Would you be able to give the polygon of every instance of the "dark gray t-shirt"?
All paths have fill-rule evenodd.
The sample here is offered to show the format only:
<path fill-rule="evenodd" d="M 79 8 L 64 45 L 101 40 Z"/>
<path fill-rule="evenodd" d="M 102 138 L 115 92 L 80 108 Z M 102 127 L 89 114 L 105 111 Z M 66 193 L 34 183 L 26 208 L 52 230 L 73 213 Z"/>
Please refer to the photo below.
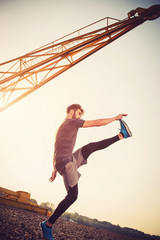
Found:
<path fill-rule="evenodd" d="M 73 149 L 75 145 L 78 129 L 83 126 L 83 125 L 85 121 L 81 119 L 66 119 L 61 125 L 58 130 L 56 135 L 55 144 L 54 156 L 56 163 L 56 168 L 58 172 L 61 172 L 66 164 L 71 161 L 72 161 L 72 155 Z"/>

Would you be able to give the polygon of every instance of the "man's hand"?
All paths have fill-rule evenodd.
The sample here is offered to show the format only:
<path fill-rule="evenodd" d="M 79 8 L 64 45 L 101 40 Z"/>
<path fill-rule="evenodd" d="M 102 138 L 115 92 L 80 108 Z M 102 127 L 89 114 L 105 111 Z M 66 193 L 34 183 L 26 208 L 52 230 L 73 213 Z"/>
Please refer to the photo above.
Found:
<path fill-rule="evenodd" d="M 120 114 L 116 116 L 116 120 L 120 120 L 121 119 L 125 116 L 127 116 L 127 114 Z"/>
<path fill-rule="evenodd" d="M 55 180 L 57 173 L 57 171 L 55 170 L 53 170 L 52 175 L 49 179 L 50 182 L 53 182 Z"/>

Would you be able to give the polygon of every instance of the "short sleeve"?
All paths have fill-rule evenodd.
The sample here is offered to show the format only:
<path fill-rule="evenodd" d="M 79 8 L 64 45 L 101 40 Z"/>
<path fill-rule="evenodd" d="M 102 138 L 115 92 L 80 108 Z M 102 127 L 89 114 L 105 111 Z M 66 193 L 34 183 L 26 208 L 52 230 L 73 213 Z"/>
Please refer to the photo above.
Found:
<path fill-rule="evenodd" d="M 86 120 L 80 119 L 75 119 L 76 126 L 79 128 L 81 128 L 83 125 L 85 121 Z"/>

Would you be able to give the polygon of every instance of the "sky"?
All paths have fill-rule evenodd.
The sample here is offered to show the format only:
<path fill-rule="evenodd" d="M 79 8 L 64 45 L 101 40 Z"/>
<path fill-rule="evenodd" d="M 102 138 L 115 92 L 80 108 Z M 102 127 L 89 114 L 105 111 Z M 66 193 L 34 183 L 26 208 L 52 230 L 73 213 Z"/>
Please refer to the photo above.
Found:
<path fill-rule="evenodd" d="M 160 18 L 153 21 L 147 21 L 75 66 L 12 106 L 0 113 L 0 144 L 1 148 L 0 155 L 0 186 L 15 191 L 20 190 L 30 192 L 32 198 L 36 199 L 39 203 L 48 201 L 57 205 L 66 194 L 62 178 L 59 174 L 52 184 L 48 180 L 52 172 L 52 160 L 54 145 L 54 138 L 58 127 L 64 119 L 67 106 L 73 103 L 80 103 L 85 111 L 83 120 L 90 120 L 113 117 L 121 113 L 129 114 L 125 119 L 133 134 L 132 138 L 122 140 L 106 149 L 95 153 L 89 157 L 88 164 L 79 170 L 82 175 L 79 182 L 79 198 L 67 211 L 72 212 L 77 212 L 82 215 L 125 227 L 134 228 L 149 234 L 160 235 L 160 158 L 159 143 L 160 127 L 159 123 L 160 115 L 160 83 L 159 79 L 160 73 L 160 50 L 159 46 L 160 30 Z M 148 7 L 155 4 L 160 4 L 159 0 L 152 1 L 148 0 L 70 0 L 0 0 L 0 63 L 15 58 L 87 25 L 108 16 L 120 19 L 126 18 L 129 11 L 138 7 Z M 97 128 L 79 129 L 75 150 L 90 142 L 97 141 L 119 134 L 119 122 L 115 121 L 109 125 Z"/>

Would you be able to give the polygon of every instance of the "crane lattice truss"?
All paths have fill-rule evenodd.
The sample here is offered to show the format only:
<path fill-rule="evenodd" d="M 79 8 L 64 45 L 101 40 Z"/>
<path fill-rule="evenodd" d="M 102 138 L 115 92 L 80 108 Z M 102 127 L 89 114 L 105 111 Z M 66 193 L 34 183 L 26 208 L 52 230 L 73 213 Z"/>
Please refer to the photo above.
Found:
<path fill-rule="evenodd" d="M 0 64 L 3 69 L 0 73 L 0 111 L 2 111 L 13 104 L 45 84 L 83 60 L 112 42 L 126 33 L 147 20 L 151 20 L 157 18 L 160 14 L 160 5 L 156 5 L 149 8 L 149 9 L 138 12 L 138 16 L 136 16 L 136 10 L 132 10 L 128 18 L 121 20 L 107 17 L 74 32 L 44 46 L 28 53 L 22 56 Z M 133 11 L 135 11 L 133 15 Z"/>

